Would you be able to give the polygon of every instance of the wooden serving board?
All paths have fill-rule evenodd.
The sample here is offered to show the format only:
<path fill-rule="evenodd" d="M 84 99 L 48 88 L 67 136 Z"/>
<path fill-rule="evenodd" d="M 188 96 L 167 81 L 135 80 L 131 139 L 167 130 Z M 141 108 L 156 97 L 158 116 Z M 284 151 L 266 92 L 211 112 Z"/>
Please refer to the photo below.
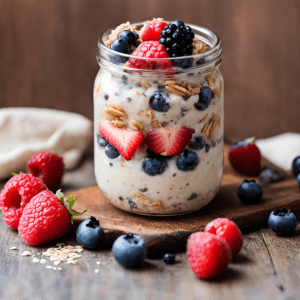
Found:
<path fill-rule="evenodd" d="M 91 186 L 68 193 L 77 196 L 77 200 L 74 209 L 81 211 L 87 208 L 87 213 L 82 216 L 74 218 L 74 224 L 78 226 L 80 222 L 90 216 L 94 216 L 98 219 L 105 232 L 105 246 L 111 246 L 113 242 L 119 235 L 131 232 L 138 234 L 144 238 L 147 244 L 149 254 L 155 254 L 168 251 L 173 252 L 184 249 L 186 244 L 187 239 L 190 234 L 201 230 L 212 220 L 216 218 L 223 217 L 232 219 L 242 230 L 253 226 L 266 224 L 269 215 L 271 211 L 279 207 L 285 207 L 292 210 L 298 216 L 300 216 L 300 190 L 294 177 L 290 174 L 281 182 L 269 184 L 262 184 L 263 190 L 263 199 L 259 204 L 253 205 L 246 205 L 240 202 L 237 196 L 237 188 L 245 178 L 258 180 L 258 178 L 241 175 L 234 171 L 230 165 L 227 157 L 228 145 L 226 145 L 224 152 L 224 172 L 221 189 L 213 201 L 201 210 L 193 213 L 180 216 L 168 217 L 154 217 L 144 216 L 128 213 L 117 208 L 111 204 L 105 198 L 97 186 Z M 264 159 L 263 166 L 270 165 Z"/>

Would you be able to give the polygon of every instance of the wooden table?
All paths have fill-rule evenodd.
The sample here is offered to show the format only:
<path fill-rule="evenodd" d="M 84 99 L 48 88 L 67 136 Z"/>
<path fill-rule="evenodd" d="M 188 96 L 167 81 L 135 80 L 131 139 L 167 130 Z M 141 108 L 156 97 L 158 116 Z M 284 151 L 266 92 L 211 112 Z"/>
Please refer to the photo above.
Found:
<path fill-rule="evenodd" d="M 140 268 L 133 270 L 127 270 L 118 265 L 109 249 L 94 251 L 84 250 L 76 265 L 60 263 L 61 271 L 46 270 L 46 265 L 32 263 L 33 257 L 21 257 L 23 251 L 28 250 L 40 258 L 42 252 L 60 242 L 71 245 L 77 245 L 74 234 L 70 233 L 60 240 L 43 247 L 31 247 L 22 242 L 16 231 L 10 230 L 0 217 L 0 299 L 15 300 L 34 300 L 55 299 L 59 300 L 78 299 L 132 299 L 168 299 L 172 300 L 177 299 L 183 300 L 196 299 L 265 299 L 300 299 L 300 224 L 291 237 L 278 237 L 268 228 L 255 228 L 250 232 L 244 232 L 244 245 L 240 253 L 230 264 L 227 270 L 216 279 L 208 281 L 199 280 L 189 268 L 185 253 L 179 253 L 176 258 L 177 262 L 173 265 L 165 265 L 161 258 L 147 258 Z M 90 151 L 84 158 L 78 169 L 65 173 L 62 188 L 65 192 L 91 185 L 96 184 L 93 168 L 93 155 Z M 9 250 L 11 246 L 16 246 L 18 250 Z M 4 180 L 0 185 L 1 190 L 4 185 Z M 53 265 L 47 257 L 48 265 Z M 102 262 L 98 266 L 97 261 Z M 99 272 L 95 273 L 96 268 Z"/>

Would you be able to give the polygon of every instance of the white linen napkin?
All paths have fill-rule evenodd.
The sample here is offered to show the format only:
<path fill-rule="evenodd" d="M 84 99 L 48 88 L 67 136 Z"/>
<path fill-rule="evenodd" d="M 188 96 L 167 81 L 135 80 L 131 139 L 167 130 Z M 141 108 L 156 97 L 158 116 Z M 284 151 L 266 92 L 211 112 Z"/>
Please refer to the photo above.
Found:
<path fill-rule="evenodd" d="M 285 133 L 276 136 L 264 139 L 259 139 L 255 141 L 255 143 L 259 149 L 263 157 L 265 157 L 269 162 L 282 169 L 286 171 L 291 171 L 292 167 L 292 162 L 296 156 L 300 156 L 300 133 Z M 245 140 L 248 142 L 253 139 L 253 137 Z"/>
<path fill-rule="evenodd" d="M 5 179 L 11 177 L 13 173 L 26 172 L 26 164 L 29 157 L 38 152 L 44 151 L 48 152 L 52 151 L 63 158 L 66 169 L 71 169 L 77 166 L 92 140 L 93 135 L 92 130 L 92 121 L 79 114 L 50 109 L 30 108 L 19 107 L 15 108 L 0 108 L 0 179 Z"/>

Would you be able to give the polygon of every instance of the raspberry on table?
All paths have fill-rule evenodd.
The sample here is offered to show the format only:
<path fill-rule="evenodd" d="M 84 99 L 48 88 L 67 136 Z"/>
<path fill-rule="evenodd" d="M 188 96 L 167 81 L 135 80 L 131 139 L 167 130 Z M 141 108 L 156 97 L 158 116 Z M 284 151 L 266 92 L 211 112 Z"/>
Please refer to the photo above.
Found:
<path fill-rule="evenodd" d="M 28 174 L 20 174 L 12 177 L 5 185 L 0 195 L 0 206 L 4 216 L 4 220 L 8 226 L 14 229 L 18 229 L 19 221 L 24 209 L 31 199 L 31 198 L 42 191 L 47 189 L 46 185 L 39 179 Z"/>
<path fill-rule="evenodd" d="M 58 190 L 55 196 L 50 190 L 45 190 L 34 196 L 24 209 L 18 227 L 19 235 L 26 243 L 34 246 L 47 243 L 61 237 L 68 232 L 72 219 L 72 215 L 82 215 L 85 211 L 81 213 L 74 211 L 72 208 L 75 203 L 75 197 L 72 196 L 65 200 L 63 194 Z"/>
<path fill-rule="evenodd" d="M 207 224 L 204 230 L 204 232 L 208 232 L 216 235 L 225 239 L 232 251 L 232 255 L 233 257 L 238 254 L 243 244 L 243 240 L 241 231 L 238 227 L 234 222 L 227 218 L 218 218 Z"/>
<path fill-rule="evenodd" d="M 220 274 L 226 269 L 228 264 L 231 260 L 232 256 L 232 251 L 225 239 L 211 233 L 205 232 L 198 232 L 191 235 L 188 240 L 187 245 L 187 256 L 189 263 L 190 267 L 196 276 L 202 279 L 209 279 L 214 277 Z"/>
<path fill-rule="evenodd" d="M 169 60 L 159 60 L 165 58 L 170 58 L 164 46 L 157 41 L 148 41 L 142 43 L 131 55 L 142 58 L 144 59 L 140 59 L 131 57 L 128 61 L 128 67 L 132 68 L 153 70 L 160 69 L 167 69 L 173 66 L 172 62 Z"/>
<path fill-rule="evenodd" d="M 29 173 L 36 177 L 41 179 L 43 183 L 47 186 L 49 190 L 54 191 L 58 188 L 61 182 L 62 177 L 64 170 L 64 166 L 63 159 L 59 156 L 54 153 L 48 152 L 39 152 L 30 157 L 27 163 L 27 169 Z"/>

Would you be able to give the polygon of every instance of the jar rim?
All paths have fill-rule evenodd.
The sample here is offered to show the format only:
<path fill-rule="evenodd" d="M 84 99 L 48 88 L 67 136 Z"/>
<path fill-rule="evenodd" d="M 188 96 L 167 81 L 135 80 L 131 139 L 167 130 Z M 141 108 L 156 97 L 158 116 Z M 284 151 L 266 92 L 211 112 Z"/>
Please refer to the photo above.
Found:
<path fill-rule="evenodd" d="M 159 60 L 160 61 L 170 61 L 174 62 L 175 60 L 178 62 L 190 59 L 199 60 L 203 58 L 206 60 L 206 63 L 200 66 L 203 67 L 214 63 L 214 67 L 218 66 L 221 62 L 222 52 L 221 44 L 221 40 L 219 36 L 213 31 L 207 28 L 201 26 L 188 23 L 184 23 L 192 28 L 195 34 L 195 38 L 197 38 L 201 41 L 204 42 L 210 46 L 210 49 L 202 53 L 192 55 L 176 57 L 160 58 L 147 58 L 134 56 L 131 54 L 124 54 L 113 50 L 106 46 L 104 41 L 109 35 L 116 27 L 112 27 L 102 32 L 98 41 L 98 50 L 97 61 L 101 67 L 101 60 L 108 61 L 110 56 L 116 55 L 119 57 L 127 60 L 131 58 L 142 60 L 150 62 Z M 133 26 L 143 26 L 146 22 L 138 22 L 130 24 Z M 126 67 L 126 66 L 118 64 L 112 64 L 120 67 Z M 140 69 L 133 69 L 136 70 L 142 70 Z M 106 55 L 100 55 L 104 53 Z M 165 22 L 172 23 L 167 21 Z M 185 69 L 188 70 L 189 68 Z"/>

